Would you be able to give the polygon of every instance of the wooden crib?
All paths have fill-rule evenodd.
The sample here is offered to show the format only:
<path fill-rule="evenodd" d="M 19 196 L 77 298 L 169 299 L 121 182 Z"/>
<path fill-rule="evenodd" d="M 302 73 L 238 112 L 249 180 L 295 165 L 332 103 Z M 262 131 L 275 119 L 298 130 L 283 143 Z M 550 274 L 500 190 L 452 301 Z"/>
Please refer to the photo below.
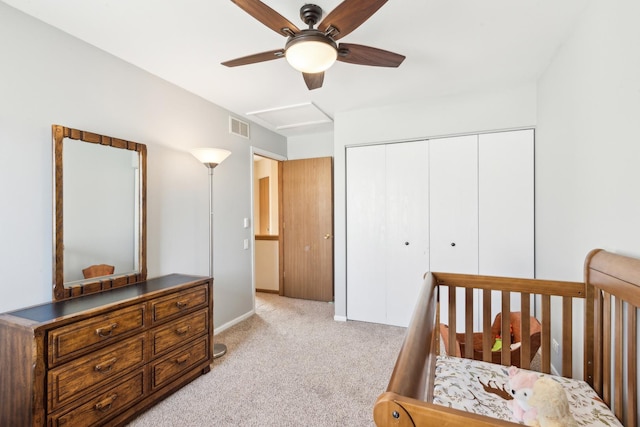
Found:
<path fill-rule="evenodd" d="M 518 424 L 433 403 L 436 384 L 436 361 L 441 353 L 439 304 L 448 304 L 448 318 L 441 320 L 449 325 L 448 354 L 455 354 L 456 336 L 456 307 L 466 307 L 464 319 L 465 359 L 473 359 L 473 320 L 475 315 L 472 302 L 475 289 L 483 295 L 481 313 L 482 330 L 491 331 L 491 291 L 501 291 L 501 312 L 513 311 L 512 295 L 520 294 L 522 318 L 521 331 L 522 341 L 520 345 L 522 368 L 529 368 L 530 334 L 529 316 L 534 314 L 531 305 L 532 296 L 538 307 L 536 315 L 542 326 L 538 368 L 542 373 L 550 374 L 552 349 L 551 324 L 562 324 L 562 354 L 555 357 L 553 365 L 561 376 L 583 380 L 591 387 L 624 426 L 633 427 L 638 426 L 638 349 L 637 312 L 640 305 L 640 260 L 596 249 L 590 252 L 585 261 L 584 282 L 573 282 L 428 272 L 386 391 L 379 396 L 374 408 L 374 419 L 377 426 L 512 426 Z M 501 365 L 511 365 L 510 338 L 505 333 L 501 354 Z M 483 338 L 483 359 L 489 362 L 494 338 L 488 333 Z M 456 289 L 464 288 L 464 305 L 456 302 Z M 448 291 L 448 301 L 439 301 L 440 291 L 446 287 Z M 508 316 L 502 316 L 502 330 L 509 330 Z M 574 363 L 574 354 L 583 356 L 582 363 Z"/>

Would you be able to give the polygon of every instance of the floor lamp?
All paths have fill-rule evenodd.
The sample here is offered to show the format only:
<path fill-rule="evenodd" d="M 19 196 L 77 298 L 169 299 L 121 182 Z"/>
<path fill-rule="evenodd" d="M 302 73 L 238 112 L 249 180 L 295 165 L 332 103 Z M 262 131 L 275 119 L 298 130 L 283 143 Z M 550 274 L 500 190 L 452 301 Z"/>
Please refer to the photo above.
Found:
<path fill-rule="evenodd" d="M 208 168 L 209 176 L 209 276 L 213 278 L 213 264 L 214 260 L 213 255 L 213 221 L 214 217 L 213 202 L 213 178 L 214 168 L 229 156 L 231 152 L 227 150 L 215 148 L 199 148 L 191 150 L 191 153 Z M 214 359 L 222 356 L 226 353 L 227 349 L 226 345 L 221 343 L 214 343 L 214 347 L 213 351 Z"/>

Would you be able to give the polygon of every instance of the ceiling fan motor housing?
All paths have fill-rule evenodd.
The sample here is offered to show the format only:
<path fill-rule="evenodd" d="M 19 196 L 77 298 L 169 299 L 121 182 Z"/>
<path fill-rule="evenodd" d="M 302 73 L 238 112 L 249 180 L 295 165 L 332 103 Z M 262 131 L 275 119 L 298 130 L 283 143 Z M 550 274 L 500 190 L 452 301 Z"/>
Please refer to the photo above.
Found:
<path fill-rule="evenodd" d="M 322 16 L 322 10 L 320 6 L 313 4 L 306 4 L 300 8 L 300 17 L 304 23 L 306 23 L 311 28 L 319 21 Z"/>

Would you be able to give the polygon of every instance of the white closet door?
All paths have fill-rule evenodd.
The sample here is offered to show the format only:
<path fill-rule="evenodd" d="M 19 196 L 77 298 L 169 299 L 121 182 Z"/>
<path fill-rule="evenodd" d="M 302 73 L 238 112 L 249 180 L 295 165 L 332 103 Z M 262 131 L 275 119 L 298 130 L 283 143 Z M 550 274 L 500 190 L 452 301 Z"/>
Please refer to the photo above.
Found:
<path fill-rule="evenodd" d="M 432 271 L 478 274 L 478 176 L 477 135 L 435 139 L 429 141 L 430 205 L 430 230 L 431 236 L 430 265 Z"/>
<path fill-rule="evenodd" d="M 479 274 L 530 278 L 534 278 L 534 139 L 533 130 L 522 130 L 479 135 Z M 500 294 L 495 291 L 492 295 L 492 317 L 501 311 Z M 520 302 L 519 295 L 511 295 L 511 311 L 520 311 Z"/>
<path fill-rule="evenodd" d="M 534 273 L 534 161 L 533 130 L 522 130 L 479 135 L 479 146 L 479 273 L 485 275 L 495 275 L 532 278 Z"/>
<path fill-rule="evenodd" d="M 478 270 L 478 178 L 477 135 L 465 136 L 429 140 L 430 170 L 430 263 L 431 271 L 471 274 L 477 274 Z M 465 319 L 465 294 L 463 289 L 456 289 L 456 330 L 460 332 L 464 331 Z M 441 290 L 441 322 L 448 324 L 448 289 Z M 478 292 L 474 290 L 474 330 L 479 327 L 479 314 L 477 308 Z"/>
<path fill-rule="evenodd" d="M 348 148 L 346 152 L 346 183 L 347 211 L 346 215 L 347 261 L 347 319 L 380 323 L 386 323 L 386 270 L 388 264 L 386 258 L 386 194 L 385 190 L 386 168 L 385 145 Z"/>
<path fill-rule="evenodd" d="M 386 305 L 387 319 L 386 323 L 399 326 L 408 326 L 425 272 L 429 271 L 429 236 L 428 147 L 427 140 L 386 145 L 386 193 L 387 197 L 386 216 L 386 262 L 387 266 L 386 287 Z"/>

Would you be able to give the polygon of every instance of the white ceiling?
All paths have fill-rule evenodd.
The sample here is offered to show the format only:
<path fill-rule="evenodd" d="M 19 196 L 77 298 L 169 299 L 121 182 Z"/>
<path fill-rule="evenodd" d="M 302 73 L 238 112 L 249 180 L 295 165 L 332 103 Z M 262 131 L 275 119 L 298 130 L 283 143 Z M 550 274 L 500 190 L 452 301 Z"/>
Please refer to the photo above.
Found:
<path fill-rule="evenodd" d="M 276 129 L 248 113 L 311 103 L 332 118 L 338 112 L 527 83 L 535 80 L 545 68 L 590 0 L 397 0 L 388 2 L 364 24 L 339 41 L 371 46 L 405 55 L 406 59 L 398 69 L 362 66 L 338 62 L 326 72 L 323 87 L 312 92 L 307 89 L 300 73 L 292 69 L 284 59 L 231 68 L 220 65 L 222 61 L 284 47 L 286 39 L 259 22 L 228 0 L 2 0 L 8 4 L 233 112 L 287 136 L 332 129 L 330 123 Z M 299 17 L 299 9 L 306 1 L 262 0 L 300 28 L 306 28 Z M 327 13 L 337 6 L 342 0 L 313 0 Z"/>

